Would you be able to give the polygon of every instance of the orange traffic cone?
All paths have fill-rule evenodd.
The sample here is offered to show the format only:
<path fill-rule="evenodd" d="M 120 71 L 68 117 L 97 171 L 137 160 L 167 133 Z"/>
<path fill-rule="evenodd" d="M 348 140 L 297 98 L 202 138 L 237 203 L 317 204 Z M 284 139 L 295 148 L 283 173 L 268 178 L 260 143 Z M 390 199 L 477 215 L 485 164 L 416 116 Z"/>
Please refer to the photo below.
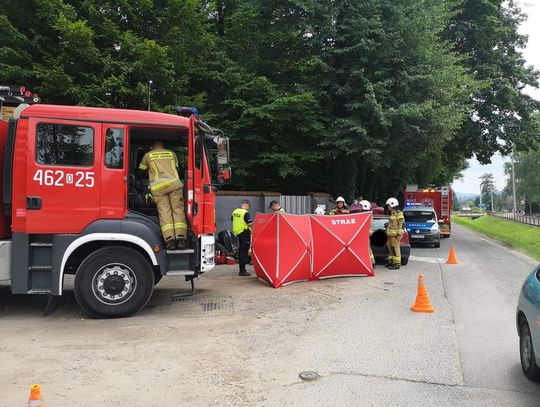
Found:
<path fill-rule="evenodd" d="M 45 407 L 45 404 L 43 404 L 41 393 L 41 387 L 39 384 L 35 384 L 31 386 L 30 393 L 30 397 L 28 403 L 28 407 Z"/>
<path fill-rule="evenodd" d="M 433 313 L 435 310 L 431 305 L 427 290 L 424 284 L 423 279 L 423 275 L 419 273 L 418 280 L 418 290 L 415 304 L 411 308 L 412 311 L 417 312 Z"/>
<path fill-rule="evenodd" d="M 454 245 L 452 245 L 450 250 L 448 259 L 447 260 L 446 264 L 458 264 L 456 256 L 455 251 Z"/>

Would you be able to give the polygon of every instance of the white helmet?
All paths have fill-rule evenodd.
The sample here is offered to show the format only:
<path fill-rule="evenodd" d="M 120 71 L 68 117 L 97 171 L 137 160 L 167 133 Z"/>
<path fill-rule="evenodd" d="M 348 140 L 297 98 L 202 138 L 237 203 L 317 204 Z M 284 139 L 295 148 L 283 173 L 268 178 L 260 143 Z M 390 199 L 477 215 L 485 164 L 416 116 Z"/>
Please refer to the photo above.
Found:
<path fill-rule="evenodd" d="M 386 205 L 390 206 L 390 208 L 398 207 L 399 205 L 399 203 L 397 199 L 395 198 L 390 198 L 386 201 Z"/>
<path fill-rule="evenodd" d="M 345 201 L 343 197 L 341 196 L 340 196 L 336 199 L 335 203 L 336 201 L 336 203 L 341 202 L 345 203 Z"/>
<path fill-rule="evenodd" d="M 322 206 L 318 206 L 315 210 L 314 213 L 318 215 L 325 215 L 325 210 Z"/>
<path fill-rule="evenodd" d="M 362 208 L 363 211 L 367 211 L 371 210 L 371 206 L 370 202 L 366 200 L 363 200 L 359 202 L 359 204 Z"/>

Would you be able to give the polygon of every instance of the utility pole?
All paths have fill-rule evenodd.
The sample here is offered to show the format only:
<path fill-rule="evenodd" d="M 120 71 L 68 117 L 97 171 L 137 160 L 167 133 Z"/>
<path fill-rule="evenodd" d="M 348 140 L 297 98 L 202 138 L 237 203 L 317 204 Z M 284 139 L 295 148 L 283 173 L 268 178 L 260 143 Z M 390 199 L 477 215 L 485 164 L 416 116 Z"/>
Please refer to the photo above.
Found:
<path fill-rule="evenodd" d="M 154 81 L 150 80 L 148 82 L 148 111 L 150 111 L 150 107 L 151 93 L 151 87 L 153 82 Z"/>
<path fill-rule="evenodd" d="M 512 185 L 513 205 L 513 214 L 515 215 L 517 210 L 516 199 L 515 175 L 514 156 L 513 151 L 512 152 L 511 157 L 512 177 Z"/>
<path fill-rule="evenodd" d="M 480 198 L 479 204 L 480 210 L 481 213 L 482 211 L 482 189 L 481 189 L 479 198 Z"/>
<path fill-rule="evenodd" d="M 494 212 L 493 196 L 493 190 L 490 191 L 491 197 L 491 212 Z"/>

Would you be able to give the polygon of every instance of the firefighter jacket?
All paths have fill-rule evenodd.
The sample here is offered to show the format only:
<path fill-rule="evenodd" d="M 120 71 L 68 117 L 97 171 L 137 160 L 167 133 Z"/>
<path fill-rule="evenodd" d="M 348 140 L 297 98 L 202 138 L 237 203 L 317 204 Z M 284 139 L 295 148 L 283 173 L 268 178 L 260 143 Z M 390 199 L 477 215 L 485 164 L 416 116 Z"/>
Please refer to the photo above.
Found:
<path fill-rule="evenodd" d="M 329 213 L 329 215 L 335 215 L 344 214 L 348 214 L 349 212 L 348 210 L 344 208 L 340 209 L 336 207 L 337 208 L 332 209 Z"/>
<path fill-rule="evenodd" d="M 162 148 L 157 148 L 150 151 L 145 154 L 139 166 L 139 169 L 148 171 L 150 184 L 150 189 L 153 194 L 159 194 L 160 190 L 167 188 L 170 192 L 172 185 L 176 183 L 179 187 L 174 189 L 182 188 L 182 184 L 179 178 L 177 169 L 178 161 L 176 154 L 172 151 Z"/>
<path fill-rule="evenodd" d="M 404 214 L 399 210 L 391 212 L 388 223 L 386 232 L 387 236 L 391 237 L 400 236 L 404 234 Z"/>
<path fill-rule="evenodd" d="M 245 216 L 248 211 L 242 208 L 238 208 L 233 211 L 232 216 L 232 230 L 233 234 L 237 236 L 241 233 L 245 231 L 250 229 L 248 224 L 245 220 Z"/>

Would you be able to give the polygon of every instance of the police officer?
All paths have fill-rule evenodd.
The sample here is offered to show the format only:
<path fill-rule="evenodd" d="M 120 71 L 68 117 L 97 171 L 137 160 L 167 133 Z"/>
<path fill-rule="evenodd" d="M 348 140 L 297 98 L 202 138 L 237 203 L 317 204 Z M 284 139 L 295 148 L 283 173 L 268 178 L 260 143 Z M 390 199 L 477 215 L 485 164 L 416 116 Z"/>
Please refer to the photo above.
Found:
<path fill-rule="evenodd" d="M 143 171 L 148 171 L 152 198 L 156 204 L 158 212 L 162 234 L 166 244 L 166 249 L 174 249 L 175 245 L 178 249 L 186 249 L 186 234 L 187 226 L 185 217 L 182 190 L 183 185 L 178 176 L 178 160 L 175 153 L 165 148 L 163 142 L 159 141 L 154 141 L 149 151 L 144 156 L 138 168 Z"/>
<path fill-rule="evenodd" d="M 249 251 L 251 243 L 251 228 L 253 221 L 249 213 L 250 204 L 250 200 L 243 200 L 240 207 L 234 210 L 231 217 L 232 223 L 232 231 L 234 235 L 238 237 L 239 243 L 239 251 L 238 255 L 239 267 L 239 276 L 250 276 L 250 273 L 246 271 L 246 266 L 249 262 Z"/>
<path fill-rule="evenodd" d="M 401 264 L 400 240 L 404 232 L 404 215 L 399 209 L 399 201 L 395 198 L 390 198 L 385 202 L 389 209 L 390 215 L 386 231 L 388 237 L 387 242 L 389 256 L 387 265 L 389 269 L 399 269 Z"/>
<path fill-rule="evenodd" d="M 371 210 L 371 205 L 369 201 L 365 200 L 361 200 L 358 204 L 360 205 L 361 209 L 362 212 L 366 212 Z M 373 267 L 375 267 L 376 262 L 371 248 L 371 244 L 370 243 L 369 248 L 370 259 Z M 371 237 L 371 233 L 372 233 L 370 229 L 370 239 Z"/>
<path fill-rule="evenodd" d="M 350 213 L 349 212 L 345 207 L 345 202 L 344 198 L 340 196 L 336 200 L 336 207 L 329 212 L 329 215 L 346 214 Z"/>
<path fill-rule="evenodd" d="M 271 209 L 271 213 L 281 212 L 282 213 L 286 211 L 284 210 L 279 202 L 275 200 L 272 200 L 269 205 L 269 209 Z"/>

